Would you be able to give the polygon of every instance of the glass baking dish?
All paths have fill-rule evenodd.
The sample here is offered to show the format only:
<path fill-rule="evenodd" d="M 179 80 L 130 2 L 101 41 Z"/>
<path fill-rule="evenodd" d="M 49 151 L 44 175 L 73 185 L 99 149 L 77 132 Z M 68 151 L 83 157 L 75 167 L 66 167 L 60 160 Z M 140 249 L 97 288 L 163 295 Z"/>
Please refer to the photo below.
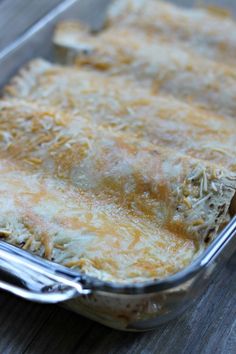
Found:
<path fill-rule="evenodd" d="M 162 280 L 127 285 L 104 282 L 77 272 L 57 264 L 42 259 L 5 242 L 0 240 L 0 288 L 32 301 L 51 303 L 60 303 L 64 306 L 87 317 L 114 328 L 122 330 L 139 331 L 148 330 L 177 316 L 182 312 L 202 293 L 214 274 L 215 269 L 219 268 L 233 253 L 236 249 L 236 215 L 227 226 L 216 238 L 206 250 L 190 265 L 183 270 Z M 56 22 L 62 19 L 71 18 L 81 19 L 89 23 L 92 29 L 97 30 L 101 28 L 105 17 L 105 10 L 110 0 L 65 0 L 28 30 L 19 38 L 0 53 L 0 87 L 2 87 L 17 70 L 29 60 L 39 56 L 53 61 L 52 33 Z"/>

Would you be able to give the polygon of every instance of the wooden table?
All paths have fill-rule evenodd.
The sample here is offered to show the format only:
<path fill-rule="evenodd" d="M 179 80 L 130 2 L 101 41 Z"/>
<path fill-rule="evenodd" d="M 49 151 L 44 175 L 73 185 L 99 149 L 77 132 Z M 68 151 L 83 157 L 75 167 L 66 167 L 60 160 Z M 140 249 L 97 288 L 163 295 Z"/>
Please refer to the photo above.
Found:
<path fill-rule="evenodd" d="M 156 331 L 145 333 L 126 333 L 112 330 L 94 322 L 56 306 L 40 305 L 23 301 L 4 292 L 0 292 L 0 354 L 39 353 L 55 353 L 59 354 L 80 353 L 92 353 L 147 354 L 151 353 L 182 354 L 197 353 L 218 354 L 232 354 L 236 352 L 236 281 L 235 277 L 236 257 L 235 255 L 226 266 L 220 270 L 202 297 L 185 314 L 169 323 L 161 326 Z M 38 18 L 44 14 L 61 0 L 0 0 L 0 49 L 21 33 Z M 227 0 L 227 4 L 234 3 L 234 0 Z"/>

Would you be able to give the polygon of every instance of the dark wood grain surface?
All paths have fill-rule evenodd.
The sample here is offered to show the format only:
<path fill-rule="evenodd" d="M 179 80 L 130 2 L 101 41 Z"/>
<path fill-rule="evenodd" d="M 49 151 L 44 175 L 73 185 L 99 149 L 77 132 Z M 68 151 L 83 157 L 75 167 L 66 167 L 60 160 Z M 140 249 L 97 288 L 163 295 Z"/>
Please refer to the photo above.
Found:
<path fill-rule="evenodd" d="M 193 306 L 180 317 L 167 324 L 160 326 L 156 331 L 145 333 L 128 333 L 112 330 L 73 313 L 67 311 L 57 306 L 41 305 L 23 301 L 4 292 L 0 292 L 0 354 L 37 353 L 54 353 L 58 354 L 81 353 L 89 353 L 150 354 L 154 353 L 169 354 L 187 354 L 191 353 L 198 354 L 232 354 L 236 352 L 236 280 L 235 276 L 236 262 L 236 255 L 234 255 L 224 268 L 219 270 L 203 296 L 193 304 Z M 0 49 L 19 35 L 28 27 L 61 0 L 0 0 Z M 236 5 L 234 0 L 228 0 L 224 3 L 229 6 L 232 4 Z M 191 3 L 184 0 L 180 1 L 176 0 L 177 3 Z"/>

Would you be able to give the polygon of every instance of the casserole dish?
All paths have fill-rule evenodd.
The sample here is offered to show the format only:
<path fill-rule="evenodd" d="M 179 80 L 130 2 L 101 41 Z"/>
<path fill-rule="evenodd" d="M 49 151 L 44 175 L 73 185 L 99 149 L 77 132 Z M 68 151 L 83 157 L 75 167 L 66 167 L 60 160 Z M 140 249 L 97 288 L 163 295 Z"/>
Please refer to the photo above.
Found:
<path fill-rule="evenodd" d="M 1 241 L 1 268 L 6 272 L 21 280 L 21 285 L 11 285 L 4 280 L 0 284 L 2 288 L 32 300 L 52 302 L 59 302 L 67 300 L 64 305 L 88 317 L 115 328 L 130 330 L 144 330 L 153 328 L 158 324 L 172 318 L 182 311 L 190 304 L 192 300 L 202 292 L 215 267 L 219 265 L 224 257 L 228 257 L 235 249 L 235 218 L 226 228 L 207 249 L 202 255 L 182 271 L 163 280 L 135 284 L 123 285 L 106 282 L 87 276 L 82 275 L 64 267 L 44 261 Z M 74 12 L 80 2 L 72 1 L 66 1 L 57 8 L 22 37 L 14 44 L 1 53 L 1 85 L 27 60 L 38 55 L 50 58 L 51 53 L 49 48 L 43 53 L 40 43 L 47 42 L 54 23 L 60 19 L 63 12 L 63 18 L 69 16 L 70 12 Z M 32 43 L 34 43 L 34 50 L 32 53 Z M 46 22 L 46 27 L 42 24 Z"/>

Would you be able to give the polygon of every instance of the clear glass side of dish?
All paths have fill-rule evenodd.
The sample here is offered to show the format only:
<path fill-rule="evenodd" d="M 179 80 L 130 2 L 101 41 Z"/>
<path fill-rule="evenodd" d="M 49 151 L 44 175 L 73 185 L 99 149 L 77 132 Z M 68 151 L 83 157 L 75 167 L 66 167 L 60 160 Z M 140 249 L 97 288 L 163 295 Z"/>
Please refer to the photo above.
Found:
<path fill-rule="evenodd" d="M 75 298 L 64 303 L 63 306 L 71 310 L 110 327 L 121 330 L 130 331 L 142 331 L 151 330 L 159 325 L 175 318 L 183 312 L 192 304 L 194 300 L 200 296 L 208 283 L 211 272 L 208 271 L 200 273 L 191 280 L 186 282 L 169 290 L 159 291 L 149 294 L 138 294 L 133 295 L 117 294 L 99 291 L 90 293 L 92 295 Z"/>

